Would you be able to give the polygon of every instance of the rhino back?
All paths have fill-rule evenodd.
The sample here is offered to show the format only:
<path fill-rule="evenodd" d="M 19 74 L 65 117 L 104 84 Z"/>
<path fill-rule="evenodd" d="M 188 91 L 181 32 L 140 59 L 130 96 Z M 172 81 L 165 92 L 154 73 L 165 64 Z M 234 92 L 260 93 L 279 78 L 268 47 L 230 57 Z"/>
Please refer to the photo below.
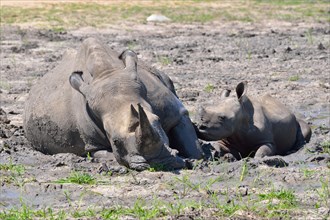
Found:
<path fill-rule="evenodd" d="M 150 69 L 143 67 L 139 66 L 138 70 L 139 78 L 143 83 L 147 90 L 147 98 L 155 113 L 155 114 L 159 116 L 163 127 L 166 132 L 167 132 L 172 128 L 177 125 L 181 118 L 181 116 L 185 109 L 183 105 L 177 97 L 174 91 L 174 87 L 172 82 L 167 76 L 156 71 L 154 72 Z"/>
<path fill-rule="evenodd" d="M 273 136 L 276 147 L 279 154 L 283 154 L 289 150 L 293 147 L 296 141 L 297 127 L 297 123 L 295 115 L 283 104 L 276 99 L 269 95 L 265 95 L 261 100 L 265 116 L 266 116 L 272 127 Z"/>
<path fill-rule="evenodd" d="M 59 65 L 52 71 L 48 73 L 40 79 L 38 83 L 32 87 L 25 107 L 24 126 L 27 138 L 31 141 L 34 147 L 42 152 L 51 154 L 63 152 L 70 152 L 78 154 L 82 154 L 84 150 L 76 146 L 84 145 L 79 137 L 79 133 L 75 124 L 75 120 L 73 116 L 74 110 L 71 109 L 72 90 L 69 83 L 69 77 L 73 69 L 74 59 L 76 55 L 76 51 L 71 49 L 67 51 Z"/>

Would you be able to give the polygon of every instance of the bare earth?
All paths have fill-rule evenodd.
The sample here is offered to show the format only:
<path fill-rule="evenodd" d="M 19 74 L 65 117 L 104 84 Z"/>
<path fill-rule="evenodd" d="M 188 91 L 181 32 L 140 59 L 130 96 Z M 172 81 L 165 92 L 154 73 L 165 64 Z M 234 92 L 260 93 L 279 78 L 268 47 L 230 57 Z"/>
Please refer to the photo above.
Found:
<path fill-rule="evenodd" d="M 56 32 L 31 28 L 23 29 L 13 26 L 4 26 L 1 33 L 1 63 L 0 106 L 5 111 L 0 113 L 0 164 L 23 164 L 26 172 L 19 174 L 0 168 L 0 212 L 6 211 L 26 205 L 34 210 L 50 207 L 56 211 L 65 210 L 68 219 L 73 216 L 72 212 L 90 209 L 100 210 L 117 206 L 131 207 L 139 201 L 146 207 L 151 207 L 158 202 L 162 202 L 162 207 L 167 207 L 164 215 L 158 215 L 165 219 L 217 219 L 221 218 L 240 219 L 278 218 L 297 219 L 330 219 L 330 183 L 330 156 L 321 147 L 324 142 L 329 142 L 330 114 L 330 43 L 329 39 L 330 29 L 327 24 L 294 24 L 284 23 L 252 24 L 236 23 L 225 24 L 215 23 L 211 25 L 191 25 L 157 24 L 110 26 L 104 29 L 86 28 L 65 32 Z M 122 169 L 111 159 L 104 161 L 76 156 L 71 154 L 45 155 L 33 150 L 24 137 L 22 122 L 25 101 L 30 88 L 42 76 L 56 66 L 66 48 L 78 48 L 82 40 L 90 36 L 97 37 L 118 51 L 129 48 L 137 52 L 140 59 L 167 73 L 174 82 L 178 95 L 188 109 L 192 118 L 197 106 L 215 101 L 223 88 L 233 89 L 241 81 L 248 81 L 248 93 L 256 95 L 268 93 L 279 99 L 298 115 L 310 123 L 313 129 L 311 142 L 295 153 L 282 157 L 278 156 L 261 160 L 252 159 L 230 162 L 216 158 L 208 162 L 197 161 L 193 170 L 179 170 L 171 172 L 154 172 L 148 171 L 138 172 Z M 259 195 L 271 192 L 285 190 L 293 192 L 297 203 L 294 209 L 270 209 L 269 203 L 279 207 L 280 201 L 261 200 Z M 54 182 L 69 176 L 72 171 L 82 171 L 90 174 L 97 179 L 97 184 L 85 185 Z M 99 172 L 103 163 L 112 171 L 112 175 Z M 123 219 L 136 219 L 135 215 L 125 215 Z M 226 207 L 236 208 L 232 213 L 224 211 Z M 200 207 L 186 203 L 203 204 Z"/>

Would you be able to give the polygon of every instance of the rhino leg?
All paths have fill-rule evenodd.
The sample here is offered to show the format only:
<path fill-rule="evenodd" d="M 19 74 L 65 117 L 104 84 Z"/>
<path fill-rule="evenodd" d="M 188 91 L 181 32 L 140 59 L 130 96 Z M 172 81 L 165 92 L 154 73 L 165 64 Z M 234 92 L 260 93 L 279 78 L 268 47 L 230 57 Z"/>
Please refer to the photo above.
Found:
<path fill-rule="evenodd" d="M 113 153 L 106 150 L 99 150 L 97 151 L 91 152 L 91 154 L 90 155 L 95 159 L 106 161 L 116 161 L 115 157 L 114 157 Z"/>
<path fill-rule="evenodd" d="M 185 157 L 196 159 L 200 159 L 203 157 L 203 153 L 201 148 L 194 128 L 188 116 L 184 114 L 181 118 L 181 119 L 177 125 L 173 128 L 171 129 L 170 134 L 170 145 L 177 149 L 179 152 L 179 154 Z"/>
<path fill-rule="evenodd" d="M 259 147 L 257 151 L 256 150 L 255 158 L 261 158 L 267 156 L 271 156 L 275 154 L 275 146 L 273 144 L 269 143 L 270 144 L 265 144 Z"/>
<path fill-rule="evenodd" d="M 242 158 L 246 155 L 241 155 L 241 153 L 237 150 L 236 149 L 236 148 L 232 146 L 228 147 L 222 144 L 220 140 L 218 143 L 219 143 L 220 153 L 221 151 L 220 155 L 225 157 L 225 158 L 230 160 L 231 162 L 232 158 L 232 157 L 236 159 L 237 160 L 243 159 Z"/>
<path fill-rule="evenodd" d="M 312 134 L 310 126 L 304 121 L 300 119 L 297 119 L 299 126 L 300 126 L 300 131 L 299 131 L 299 128 L 298 131 L 299 133 L 301 130 L 301 132 L 302 134 L 306 143 L 308 143 L 310 141 L 311 135 Z"/>

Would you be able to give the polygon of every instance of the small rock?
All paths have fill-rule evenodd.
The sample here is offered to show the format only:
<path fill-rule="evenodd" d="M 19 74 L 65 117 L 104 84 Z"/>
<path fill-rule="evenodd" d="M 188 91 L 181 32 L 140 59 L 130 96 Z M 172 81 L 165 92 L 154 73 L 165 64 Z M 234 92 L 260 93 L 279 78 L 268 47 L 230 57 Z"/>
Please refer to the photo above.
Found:
<path fill-rule="evenodd" d="M 104 173 L 108 173 L 109 171 L 109 170 L 108 166 L 104 163 L 103 162 L 99 168 L 98 167 L 98 172 L 99 174 Z"/>
<path fill-rule="evenodd" d="M 322 50 L 326 49 L 322 43 L 321 42 L 318 46 L 318 50 Z"/>
<path fill-rule="evenodd" d="M 317 155 L 313 156 L 310 158 L 309 159 L 310 162 L 319 162 L 323 161 L 327 162 L 330 161 L 330 158 L 328 154 L 320 154 L 322 155 Z"/>
<path fill-rule="evenodd" d="M 263 158 L 262 161 L 265 164 L 269 166 L 278 168 L 279 167 L 287 167 L 289 165 L 286 161 L 281 158 L 275 157 L 276 158 L 269 157 L 265 157 L 267 158 Z"/>
<path fill-rule="evenodd" d="M 252 33 L 243 33 L 242 36 L 247 38 L 251 38 L 256 36 L 256 34 Z"/>
<path fill-rule="evenodd" d="M 241 196 L 247 196 L 248 194 L 248 186 L 246 185 L 241 185 L 241 187 L 240 185 L 238 189 Z"/>
<path fill-rule="evenodd" d="M 1 107 L 0 110 L 0 122 L 2 122 L 6 124 L 9 124 L 10 122 L 10 120 L 8 120 L 7 115 L 7 114 Z"/>
<path fill-rule="evenodd" d="M 288 46 L 285 50 L 285 53 L 288 53 L 292 51 L 293 50 L 289 47 Z"/>
<path fill-rule="evenodd" d="M 110 166 L 109 165 L 108 170 L 114 173 L 123 174 L 124 174 L 128 173 L 128 169 L 126 167 L 122 166 Z"/>
<path fill-rule="evenodd" d="M 330 89 L 330 83 L 325 83 L 321 82 L 320 81 L 319 86 L 326 89 Z"/>
<path fill-rule="evenodd" d="M 55 166 L 57 167 L 61 167 L 66 165 L 64 162 L 60 161 L 56 163 Z"/>
<path fill-rule="evenodd" d="M 163 15 L 159 14 L 153 14 L 151 15 L 147 18 L 148 23 L 149 22 L 168 22 L 172 20 Z"/>
<path fill-rule="evenodd" d="M 9 111 L 8 114 L 14 115 L 18 115 L 19 113 L 12 110 L 13 111 Z"/>
<path fill-rule="evenodd" d="M 238 160 L 230 153 L 226 153 L 225 155 L 224 153 L 223 159 L 228 162 L 234 162 Z"/>
<path fill-rule="evenodd" d="M 320 214 L 320 216 L 329 216 L 330 214 L 330 208 L 322 207 L 321 207 L 317 209 L 318 214 Z"/>

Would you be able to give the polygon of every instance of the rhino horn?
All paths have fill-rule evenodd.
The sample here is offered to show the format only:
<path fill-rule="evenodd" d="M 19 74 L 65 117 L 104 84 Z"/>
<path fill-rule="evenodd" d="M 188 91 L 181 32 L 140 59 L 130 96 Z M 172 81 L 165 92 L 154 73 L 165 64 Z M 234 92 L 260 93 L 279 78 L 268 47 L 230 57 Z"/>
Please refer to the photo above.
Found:
<path fill-rule="evenodd" d="M 143 108 L 140 104 L 138 104 L 139 120 L 139 126 L 136 131 L 136 136 L 137 134 L 141 142 L 141 144 L 139 150 L 142 154 L 148 158 L 152 158 L 159 154 L 160 150 L 161 150 L 162 144 L 160 144 L 161 138 L 160 134 L 157 132 L 151 124 L 148 118 L 146 113 Z"/>
<path fill-rule="evenodd" d="M 157 135 L 150 123 L 150 122 L 143 108 L 140 104 L 138 104 L 139 120 L 141 131 L 142 138 L 148 138 L 153 137 Z"/>
<path fill-rule="evenodd" d="M 131 116 L 130 120 L 129 129 L 128 127 L 129 132 L 134 132 L 138 126 L 139 124 L 139 115 L 137 111 L 131 103 L 130 108 L 130 112 Z"/>

